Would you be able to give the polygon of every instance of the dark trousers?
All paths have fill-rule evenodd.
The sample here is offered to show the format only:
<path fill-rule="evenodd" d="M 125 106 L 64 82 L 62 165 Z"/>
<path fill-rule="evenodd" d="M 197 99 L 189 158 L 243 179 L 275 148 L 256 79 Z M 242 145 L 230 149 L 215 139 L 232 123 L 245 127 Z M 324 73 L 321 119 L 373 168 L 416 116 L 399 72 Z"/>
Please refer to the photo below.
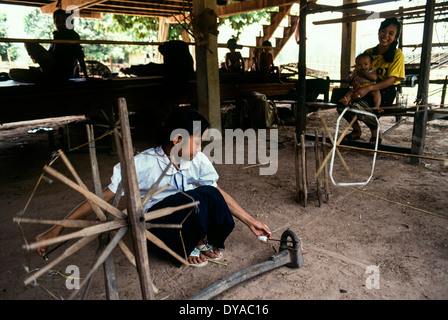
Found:
<path fill-rule="evenodd" d="M 235 224 L 231 213 L 221 193 L 217 188 L 209 186 L 202 186 L 192 190 L 184 192 L 190 196 L 189 197 L 179 192 L 166 198 L 159 202 L 148 210 L 151 211 L 167 207 L 172 207 L 190 203 L 194 201 L 199 201 L 199 206 L 189 208 L 175 212 L 167 216 L 148 221 L 152 223 L 169 224 L 182 224 L 182 229 L 166 228 L 153 228 L 149 231 L 159 238 L 171 249 L 182 257 L 187 258 L 201 239 L 207 238 L 208 243 L 219 248 L 224 248 L 224 242 L 233 230 Z M 172 258 L 175 264 L 180 265 L 180 263 L 163 250 L 157 248 L 149 242 L 149 246 L 151 250 L 166 257 Z"/>

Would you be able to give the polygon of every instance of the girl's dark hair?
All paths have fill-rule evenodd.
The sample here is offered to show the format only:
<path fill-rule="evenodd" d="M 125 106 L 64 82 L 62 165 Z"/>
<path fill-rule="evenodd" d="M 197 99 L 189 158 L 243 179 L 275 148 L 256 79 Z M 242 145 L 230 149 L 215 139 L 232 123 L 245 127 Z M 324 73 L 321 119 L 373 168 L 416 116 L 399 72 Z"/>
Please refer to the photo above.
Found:
<path fill-rule="evenodd" d="M 378 32 L 386 28 L 390 25 L 393 24 L 396 26 L 397 30 L 396 37 L 395 41 L 391 44 L 389 48 L 383 55 L 384 58 L 386 62 L 392 62 L 394 58 L 396 49 L 398 44 L 398 40 L 401 33 L 401 23 L 395 18 L 386 18 L 380 25 Z M 376 46 L 373 50 L 373 54 L 376 55 L 378 54 L 378 50 L 379 46 Z"/>
<path fill-rule="evenodd" d="M 196 110 L 192 108 L 188 107 L 175 107 L 171 112 L 166 119 L 162 124 L 158 131 L 156 138 L 156 142 L 157 146 L 164 146 L 170 143 L 171 141 L 170 137 L 172 132 L 177 129 L 183 129 L 187 131 L 191 135 L 202 135 L 210 126 L 209 121 L 201 114 Z M 200 121 L 200 133 L 198 130 L 199 126 L 193 122 Z"/>

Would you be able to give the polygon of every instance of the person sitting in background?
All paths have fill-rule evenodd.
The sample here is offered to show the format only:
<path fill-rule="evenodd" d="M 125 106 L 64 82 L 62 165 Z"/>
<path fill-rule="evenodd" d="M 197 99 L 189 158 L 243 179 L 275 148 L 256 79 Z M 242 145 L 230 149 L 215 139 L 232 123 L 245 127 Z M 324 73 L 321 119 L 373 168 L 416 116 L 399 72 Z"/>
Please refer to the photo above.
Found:
<path fill-rule="evenodd" d="M 371 134 L 369 144 L 372 148 L 376 143 L 377 139 L 380 144 L 382 140 L 378 127 L 377 118 L 383 115 L 394 111 L 390 109 L 384 109 L 385 106 L 391 106 L 396 97 L 397 87 L 405 77 L 405 71 L 404 54 L 397 46 L 402 27 L 400 22 L 395 18 L 388 18 L 381 22 L 378 32 L 378 44 L 374 47 L 370 48 L 364 51 L 373 57 L 372 67 L 378 75 L 378 79 L 376 83 L 361 87 L 357 91 L 353 93 L 356 100 L 352 100 L 348 105 L 352 109 L 356 109 L 366 111 L 374 114 L 374 117 L 361 114 L 357 114 L 357 118 L 352 125 L 353 130 L 345 136 L 343 142 L 348 143 L 354 140 L 360 139 L 362 132 L 359 121 L 364 122 L 370 130 Z M 381 94 L 381 103 L 380 108 L 374 109 L 373 97 L 369 93 L 378 89 Z M 347 122 L 351 122 L 355 114 L 349 111 L 344 113 L 344 118 Z M 341 114 L 346 107 L 343 103 L 339 102 L 337 111 Z"/>
<path fill-rule="evenodd" d="M 266 40 L 262 44 L 263 48 L 259 55 L 258 59 L 257 60 L 257 71 L 261 73 L 266 81 L 268 79 L 270 75 L 275 74 L 276 74 L 276 80 L 278 77 L 278 81 L 280 76 L 278 67 L 274 66 L 274 56 L 272 52 L 272 46 L 271 42 Z"/>

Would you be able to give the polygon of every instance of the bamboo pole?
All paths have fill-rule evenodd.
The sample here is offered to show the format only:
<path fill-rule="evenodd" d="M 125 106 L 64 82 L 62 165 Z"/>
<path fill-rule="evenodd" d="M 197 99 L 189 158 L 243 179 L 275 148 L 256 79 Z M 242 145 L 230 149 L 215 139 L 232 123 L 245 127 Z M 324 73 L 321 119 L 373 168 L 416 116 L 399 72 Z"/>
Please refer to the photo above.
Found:
<path fill-rule="evenodd" d="M 388 202 L 398 205 L 421 212 L 439 217 L 439 218 L 448 219 L 448 217 L 425 210 L 421 209 L 405 204 L 391 200 L 378 196 L 375 195 L 352 187 L 346 186 L 341 186 L 343 187 L 353 191 L 379 199 Z"/>
<path fill-rule="evenodd" d="M 26 218 L 18 216 L 13 218 L 13 222 L 15 222 L 19 224 L 22 223 L 46 224 L 51 225 L 57 225 L 62 226 L 66 228 L 83 228 L 92 226 L 100 224 L 100 222 L 98 221 L 79 220 L 71 219 L 54 220 L 52 219 L 40 219 Z"/>
<path fill-rule="evenodd" d="M 147 229 L 156 228 L 173 228 L 180 229 L 182 228 L 182 224 L 157 224 L 147 223 L 146 225 Z"/>
<path fill-rule="evenodd" d="M 412 154 L 401 153 L 383 150 L 376 150 L 357 147 L 344 145 L 338 145 L 339 148 L 343 148 L 356 150 L 370 152 L 375 152 L 392 155 L 396 155 L 406 157 L 412 157 L 425 159 L 439 161 L 443 161 L 445 166 L 448 166 L 448 159 L 429 156 L 420 155 Z"/>
<path fill-rule="evenodd" d="M 15 42 L 20 43 L 47 43 L 56 44 L 60 43 L 71 44 L 92 44 L 115 45 L 139 45 L 146 46 L 151 45 L 158 46 L 164 44 L 164 42 L 158 42 L 136 41 L 127 41 L 105 40 L 72 40 L 38 39 L 16 38 L 5 38 L 0 38 L 0 42 L 11 43 Z"/>
<path fill-rule="evenodd" d="M 88 227 L 78 231 L 68 234 L 52 238 L 37 242 L 27 245 L 23 245 L 23 248 L 29 251 L 40 247 L 44 247 L 50 245 L 64 241 L 76 238 L 85 237 L 93 235 L 97 235 L 104 232 L 109 231 L 127 226 L 127 219 L 116 219 L 118 220 L 113 220 L 109 222 L 100 223 L 100 224 Z"/>

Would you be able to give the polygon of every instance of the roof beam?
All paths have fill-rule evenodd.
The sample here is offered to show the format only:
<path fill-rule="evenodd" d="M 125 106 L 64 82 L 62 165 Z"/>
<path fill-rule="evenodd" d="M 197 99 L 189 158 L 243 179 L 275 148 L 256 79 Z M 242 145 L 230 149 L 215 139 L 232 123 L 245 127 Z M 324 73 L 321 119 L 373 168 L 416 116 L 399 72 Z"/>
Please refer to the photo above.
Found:
<path fill-rule="evenodd" d="M 334 19 L 317 21 L 313 22 L 313 24 L 318 25 L 328 24 L 341 23 L 353 22 L 375 18 L 386 18 L 393 17 L 399 15 L 405 16 L 414 14 L 418 14 L 425 13 L 424 6 L 420 7 L 404 8 L 402 12 L 398 9 L 394 10 L 379 12 L 380 13 L 374 12 L 370 12 L 363 14 Z M 446 10 L 446 5 L 448 2 L 443 2 L 441 3 L 437 3 L 435 11 L 441 14 Z"/>
<path fill-rule="evenodd" d="M 256 11 L 278 6 L 282 6 L 291 5 L 295 3 L 299 3 L 299 0 L 246 0 L 238 3 L 234 3 L 223 5 L 217 7 L 217 13 L 218 17 L 222 18 L 223 17 L 232 16 L 244 13 Z M 170 23 L 175 24 L 183 21 L 187 16 L 176 15 L 178 16 L 173 16 L 167 19 L 165 23 Z"/>
<path fill-rule="evenodd" d="M 349 9 L 353 9 L 366 6 L 373 5 L 382 4 L 380 3 L 396 2 L 400 0 L 370 0 L 372 1 L 367 1 L 358 3 L 358 2 L 354 3 L 350 3 L 338 6 L 321 5 L 317 4 L 316 8 L 311 10 L 310 13 L 318 13 L 336 11 L 344 11 Z"/>

